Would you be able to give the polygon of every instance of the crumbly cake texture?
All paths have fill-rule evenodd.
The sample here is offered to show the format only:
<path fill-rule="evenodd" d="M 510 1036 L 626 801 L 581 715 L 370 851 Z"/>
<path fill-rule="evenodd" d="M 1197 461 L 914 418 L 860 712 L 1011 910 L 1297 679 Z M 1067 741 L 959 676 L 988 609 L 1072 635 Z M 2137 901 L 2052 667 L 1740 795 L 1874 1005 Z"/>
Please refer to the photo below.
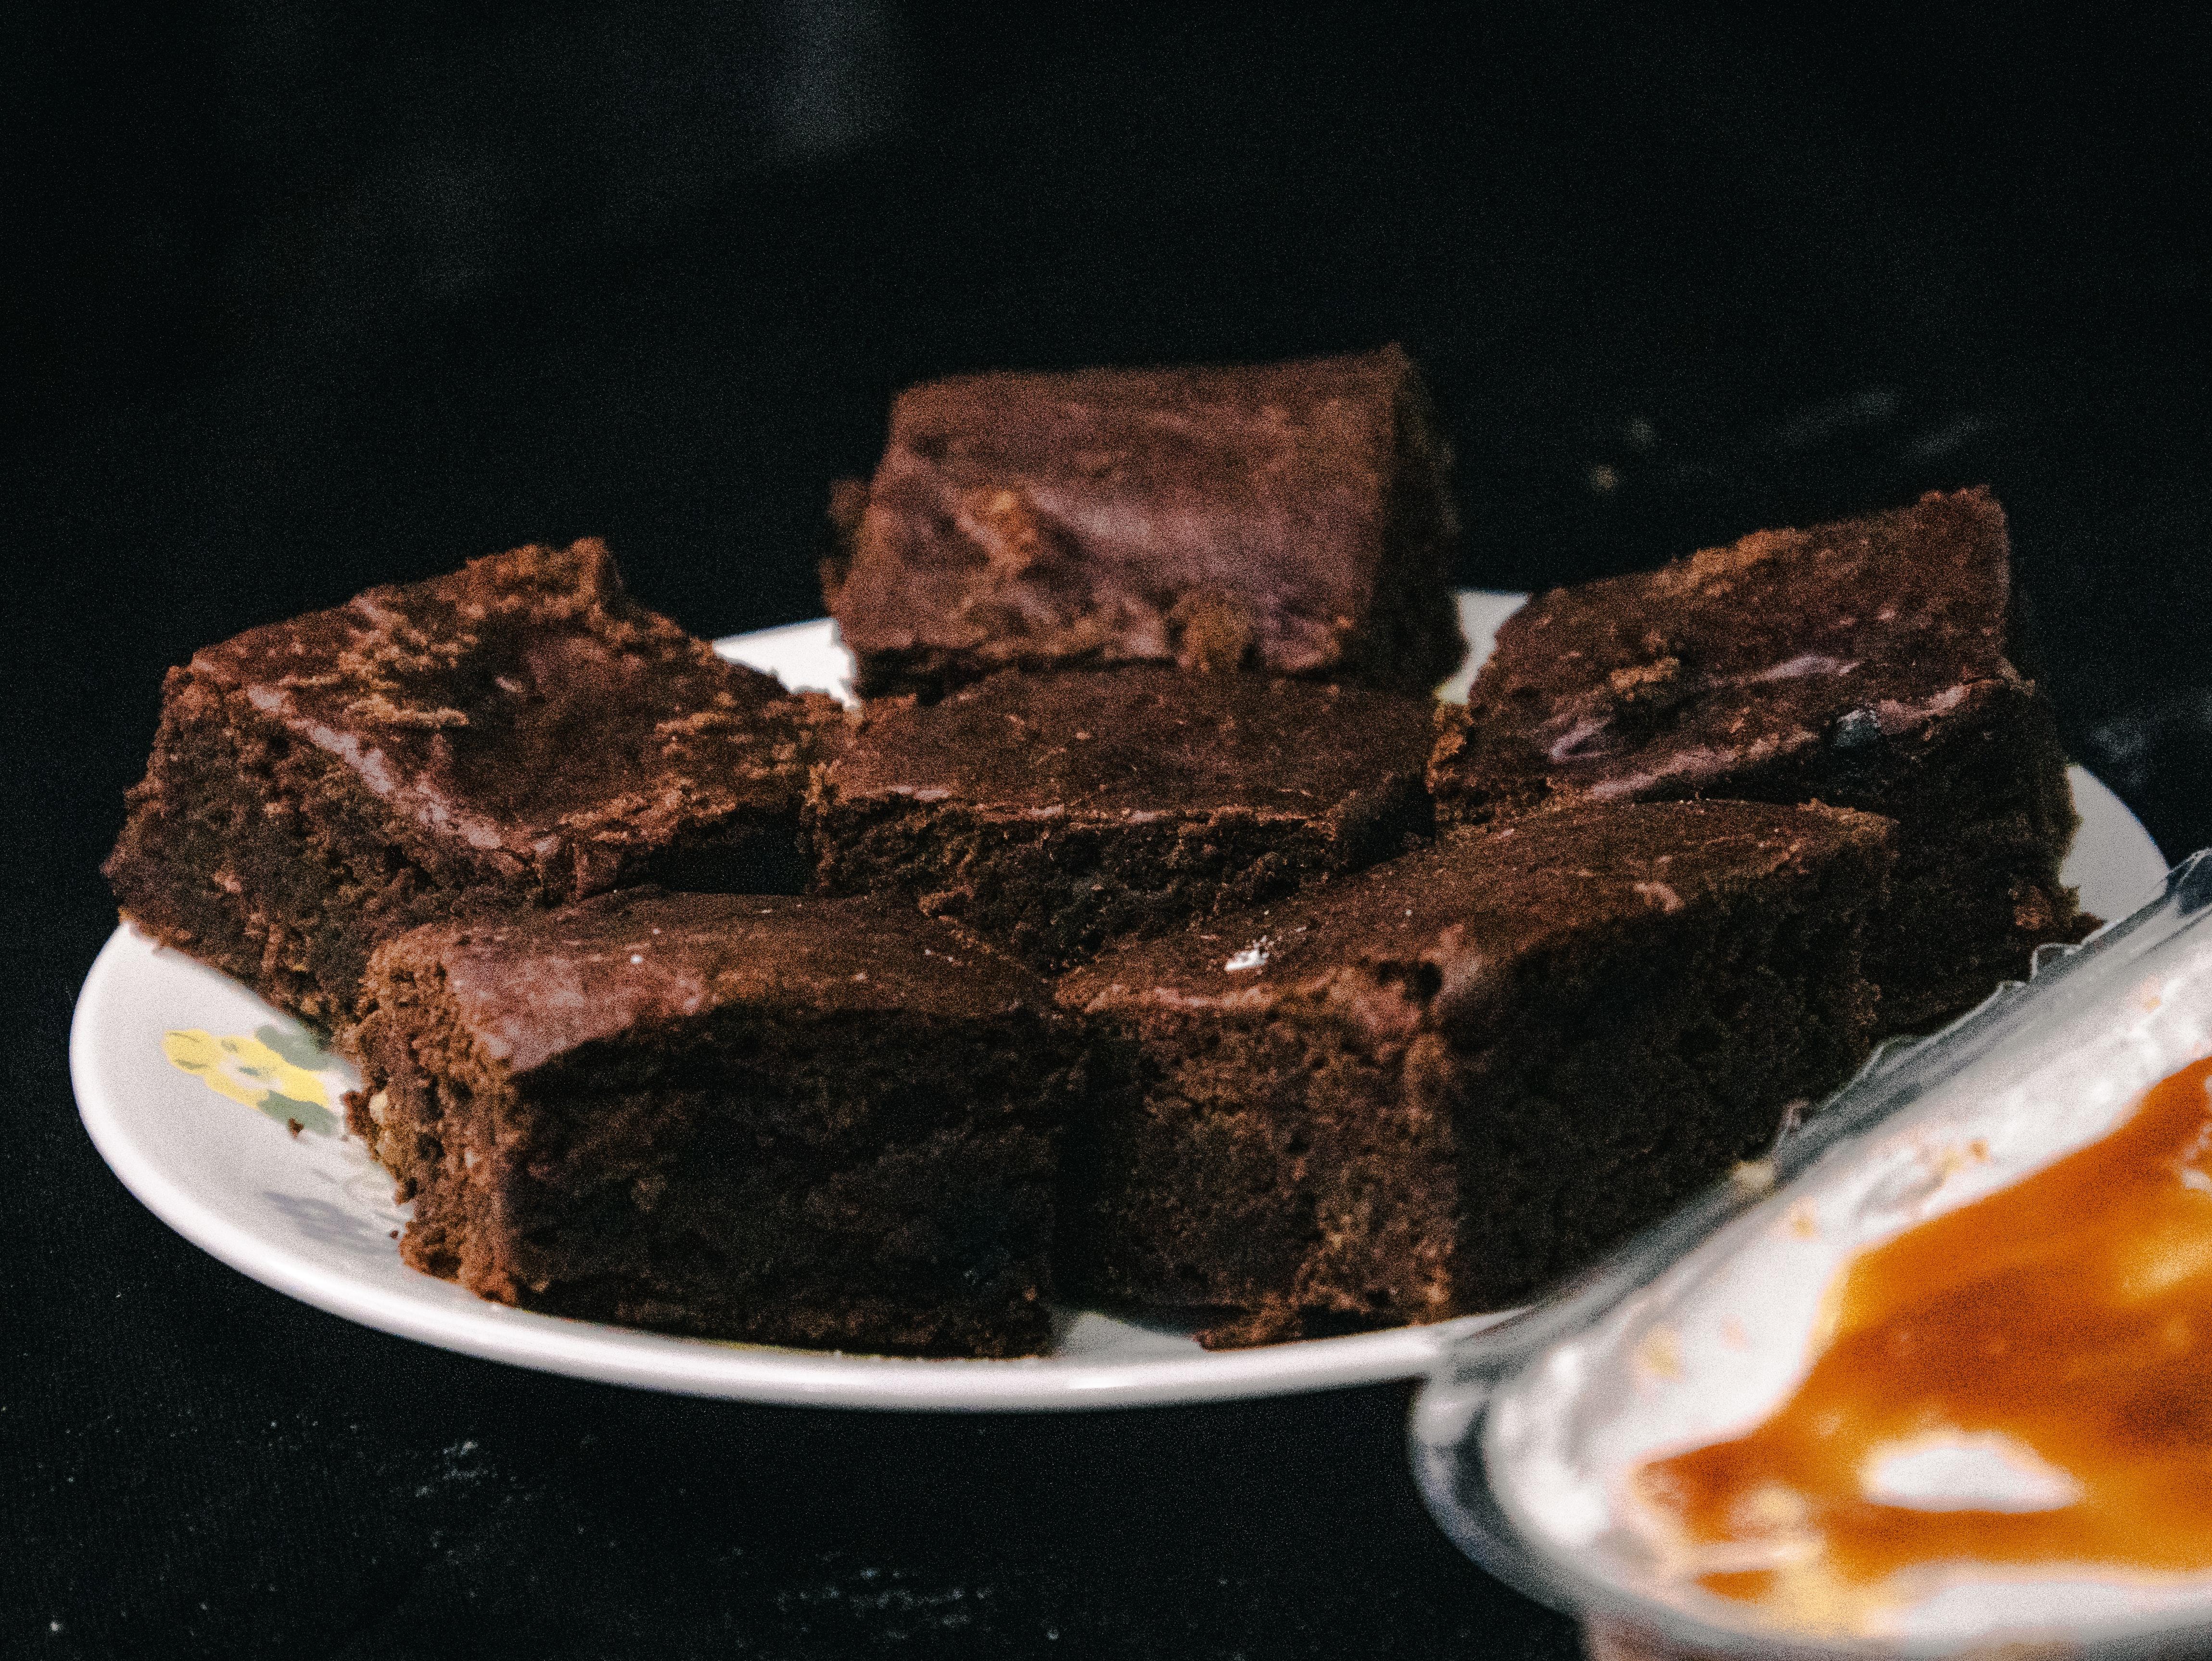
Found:
<path fill-rule="evenodd" d="M 1859 931 L 1884 889 L 1893 827 L 1877 817 L 1821 808 L 1718 801 L 1575 807 L 1488 830 L 1449 830 L 1431 847 L 1274 906 L 1109 952 L 1060 983 L 1060 1001 L 1110 1033 L 1099 1106 L 1075 1149 L 1061 1271 L 1082 1293 L 1109 1301 L 1215 1311 L 1209 1344 L 1264 1342 L 1341 1327 L 1428 1321 L 1520 1303 L 1772 1141 L 1788 1105 L 1838 1085 L 1868 1053 L 1875 999 L 1859 969 Z"/>
<path fill-rule="evenodd" d="M 1432 736 L 1431 703 L 1367 689 L 1243 674 L 1188 676 L 1163 666 L 1106 672 L 998 674 L 927 706 L 903 700 L 872 706 L 838 758 L 816 772 L 806 811 L 823 892 L 902 891 L 1043 969 L 1080 960 L 1111 938 L 1155 932 L 1397 854 L 1431 826 L 1422 770 Z"/>
<path fill-rule="evenodd" d="M 808 765 L 844 728 L 828 700 L 797 698 L 629 599 L 605 546 L 586 540 L 563 550 L 532 546 L 477 560 L 447 577 L 366 592 L 347 605 L 245 632 L 170 672 L 148 776 L 131 794 L 126 824 L 105 869 L 125 915 L 161 940 L 212 964 L 322 1028 L 342 1032 L 353 1018 L 368 953 L 379 940 L 469 908 L 554 904 L 641 880 L 702 889 L 795 891 L 804 881 L 796 820 Z"/>
<path fill-rule="evenodd" d="M 2022 978 L 2037 945 L 2079 938 L 2088 925 L 2057 875 L 2075 823 L 2055 718 L 2018 664 L 2005 516 L 1992 497 L 1978 490 L 1927 496 L 1906 508 L 1806 530 L 1763 532 L 1651 572 L 1540 594 L 1504 624 L 1461 718 L 1446 726 L 1429 770 L 1440 818 L 1481 824 L 1564 804 L 1705 796 L 1821 802 L 1889 815 L 1899 824 L 1894 912 L 1869 939 L 1869 971 L 1881 988 L 1885 1030 L 1923 1029 L 1972 1006 L 2004 978 Z"/>
<path fill-rule="evenodd" d="M 1431 428 L 1426 392 L 1417 368 L 1395 345 L 1375 352 L 1261 366 L 981 374 L 912 387 L 894 403 L 888 446 L 870 485 L 840 484 L 831 499 L 839 549 L 823 563 L 823 588 L 866 696 L 910 691 L 927 696 L 1002 667 L 1039 669 L 1145 662 L 1340 678 L 1425 696 L 1454 672 L 1466 652 L 1448 579 L 1457 526 L 1449 486 L 1449 451 Z"/>
<path fill-rule="evenodd" d="M 574 907 L 416 930 L 378 948 L 359 1037 L 365 1086 L 349 1101 L 349 1119 L 415 1203 L 401 1250 L 409 1263 L 500 1302 L 585 1318 L 766 1343 L 929 1354 L 1011 1355 L 1043 1348 L 1056 1139 L 1076 1073 L 1071 1031 L 1040 979 L 906 907 L 871 901 L 646 891 L 611 894 Z"/>

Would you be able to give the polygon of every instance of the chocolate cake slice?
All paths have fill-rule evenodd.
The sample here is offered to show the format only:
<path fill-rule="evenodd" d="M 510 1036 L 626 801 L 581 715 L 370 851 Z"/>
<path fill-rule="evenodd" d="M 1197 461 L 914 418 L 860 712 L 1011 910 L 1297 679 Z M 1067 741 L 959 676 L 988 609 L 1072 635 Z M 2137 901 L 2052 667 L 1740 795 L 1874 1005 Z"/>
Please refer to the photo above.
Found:
<path fill-rule="evenodd" d="M 866 695 L 915 691 L 927 697 L 990 672 L 1150 662 L 1342 678 L 1424 696 L 1452 672 L 1466 652 L 1447 578 L 1456 523 L 1447 483 L 1449 452 L 1430 429 L 1426 392 L 1411 360 L 1395 346 L 1365 354 L 1267 365 L 972 375 L 912 387 L 895 402 L 887 447 L 870 486 L 841 485 L 831 502 L 843 545 L 824 565 L 823 587 Z"/>
<path fill-rule="evenodd" d="M 2002 979 L 2022 977 L 2038 944 L 2078 938 L 2087 925 L 2057 874 L 2075 822 L 2052 711 L 2019 668 L 2004 514 L 1984 490 L 1929 495 L 1909 508 L 1806 530 L 1762 532 L 1660 569 L 1541 593 L 1504 624 L 1460 720 L 1441 739 L 1429 773 L 1440 818 L 1482 823 L 1565 804 L 1705 796 L 1832 803 L 1891 816 L 1899 823 L 1895 910 L 1869 940 L 1869 971 L 1882 990 L 1882 1026 L 1893 1031 L 1933 1025 L 1979 1001 Z"/>
<path fill-rule="evenodd" d="M 842 754 L 816 775 L 806 810 L 823 892 L 902 891 L 932 914 L 951 916 L 1040 968 L 1067 964 L 1119 935 L 1154 932 L 1395 854 L 1431 826 L 1422 770 L 1432 736 L 1432 703 L 1358 688 L 1237 674 L 1198 677 L 1154 666 L 1107 672 L 1000 673 L 926 707 L 902 702 L 872 706 Z"/>
<path fill-rule="evenodd" d="M 1486 831 L 1451 830 L 1429 847 L 1317 891 L 1164 938 L 1120 946 L 1062 979 L 1058 995 L 1121 1046 L 1095 1121 L 1078 1150 L 1062 1272 L 1081 1293 L 1109 1300 L 1217 1311 L 1209 1343 L 1259 1342 L 1341 1326 L 1437 1319 L 1522 1302 L 1771 1142 L 1789 1104 L 1838 1085 L 1867 1055 L 1875 1000 L 1859 970 L 1859 933 L 1891 864 L 1888 822 L 1848 811 L 1718 801 L 1574 807 Z"/>
<path fill-rule="evenodd" d="M 565 1315 L 761 1342 L 933 1354 L 1009 1355 L 1043 1348 L 1056 1141 L 1075 1057 L 1044 983 L 909 909 L 874 901 L 629 891 L 556 910 L 418 930 L 384 944 L 373 958 L 359 1042 L 365 1082 L 348 1116 L 416 1206 L 401 1247 L 407 1262 L 489 1299 Z"/>
<path fill-rule="evenodd" d="M 473 561 L 458 573 L 407 587 L 371 589 L 344 606 L 246 632 L 169 672 L 153 756 L 105 871 L 126 915 L 166 944 L 183 948 L 328 1031 L 349 1024 L 368 952 L 377 940 L 471 906 L 549 905 L 643 880 L 702 889 L 796 891 L 805 873 L 797 845 L 799 806 L 811 757 L 842 727 L 827 701 L 793 698 L 770 677 L 722 661 L 708 646 L 628 599 L 605 547 L 586 540 L 562 551 L 533 546 Z"/>

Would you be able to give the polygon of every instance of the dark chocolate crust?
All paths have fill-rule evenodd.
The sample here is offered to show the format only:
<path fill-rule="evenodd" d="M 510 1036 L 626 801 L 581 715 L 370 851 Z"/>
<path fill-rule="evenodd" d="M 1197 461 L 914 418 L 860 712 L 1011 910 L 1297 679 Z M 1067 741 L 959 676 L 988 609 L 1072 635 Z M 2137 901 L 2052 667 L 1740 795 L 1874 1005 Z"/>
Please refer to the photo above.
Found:
<path fill-rule="evenodd" d="M 837 759 L 816 773 L 806 810 L 822 892 L 902 891 L 1045 969 L 1079 960 L 1111 938 L 1158 931 L 1396 854 L 1431 826 L 1422 770 L 1431 735 L 1431 704 L 1371 690 L 1238 674 L 1192 677 L 1158 666 L 1103 672 L 1000 673 L 930 705 L 874 705 Z"/>
<path fill-rule="evenodd" d="M 1449 451 L 1430 429 L 1426 392 L 1412 362 L 1395 345 L 1373 353 L 1261 366 L 984 374 L 917 386 L 896 400 L 886 451 L 864 496 L 842 484 L 830 504 L 843 549 L 824 563 L 825 597 L 855 658 L 861 693 L 939 692 L 993 671 L 1153 662 L 1349 679 L 1420 696 L 1451 674 L 1466 653 L 1448 580 L 1456 520 L 1448 487 Z"/>
<path fill-rule="evenodd" d="M 1043 1348 L 1056 1140 L 1076 1074 L 1070 1025 L 1054 1014 L 1046 983 L 908 908 L 867 901 L 647 891 L 611 894 L 573 908 L 415 931 L 378 949 L 359 1038 L 365 1081 L 349 1116 L 416 1205 L 401 1250 L 410 1263 L 501 1302 L 574 1316 L 752 1342 L 921 1354 L 1015 1354 Z"/>
<path fill-rule="evenodd" d="M 252 630 L 201 652 L 167 678 L 155 748 L 106 872 L 125 914 L 164 942 L 188 951 L 327 1030 L 349 1024 L 369 950 L 381 938 L 476 905 L 551 904 L 642 880 L 711 889 L 796 888 L 805 874 L 796 841 L 799 800 L 810 760 L 843 729 L 826 702 L 792 698 L 770 677 L 722 661 L 708 646 L 628 599 L 605 547 L 590 540 L 562 551 L 532 546 L 474 561 L 456 574 L 410 586 L 370 590 L 345 606 Z"/>
<path fill-rule="evenodd" d="M 1062 1270 L 1080 1290 L 1105 1299 L 1224 1310 L 1217 1342 L 1293 1336 L 1318 1322 L 1426 1321 L 1510 1305 L 1577 1267 L 1771 1141 L 1788 1104 L 1839 1084 L 1867 1054 L 1875 999 L 1858 967 L 1859 930 L 1884 891 L 1892 826 L 1875 817 L 1818 808 L 1710 802 L 1579 807 L 1488 831 L 1451 830 L 1431 848 L 1279 904 L 1111 952 L 1060 981 L 1060 998 L 1118 1037 L 1120 1062 L 1080 1155 Z"/>
<path fill-rule="evenodd" d="M 1936 1024 L 1984 997 L 2001 979 L 2022 977 L 2036 945 L 2078 937 L 2083 925 L 2057 873 L 2075 824 L 2053 714 L 2015 665 L 2007 531 L 2002 508 L 1984 490 L 1929 495 L 1907 508 L 1805 530 L 1763 532 L 1660 569 L 1542 593 L 1504 625 L 1462 717 L 1443 732 L 1429 770 L 1440 818 L 1480 824 L 1570 803 L 1712 796 L 1823 802 L 1889 815 L 1899 822 L 1897 916 L 1869 940 L 1869 970 L 1884 991 L 1884 1025 L 1899 1031 Z"/>

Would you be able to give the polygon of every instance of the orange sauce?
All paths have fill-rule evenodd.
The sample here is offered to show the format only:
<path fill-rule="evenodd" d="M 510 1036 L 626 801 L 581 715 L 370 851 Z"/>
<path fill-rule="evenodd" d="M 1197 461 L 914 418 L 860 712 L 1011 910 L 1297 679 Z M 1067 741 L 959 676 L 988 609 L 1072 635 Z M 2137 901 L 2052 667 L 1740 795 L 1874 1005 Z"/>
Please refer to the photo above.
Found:
<path fill-rule="evenodd" d="M 1699 1583 L 1723 1597 L 1769 1606 L 1780 1616 L 1825 1626 L 1881 1602 L 1892 1577 L 1922 1565 L 1972 1563 L 1999 1570 L 2066 1565 L 2156 1573 L 2212 1570 L 2212 1057 L 2166 1078 L 2107 1135 L 2025 1179 L 1856 1256 L 1828 1290 L 1826 1342 L 1794 1396 L 1748 1434 L 1644 1464 L 1631 1478 L 1640 1500 L 1674 1524 Z M 1927 1439 L 1996 1435 L 2041 1463 L 2058 1502 L 2043 1510 L 1926 1509 L 1877 1497 L 1867 1481 L 1883 1457 Z"/>

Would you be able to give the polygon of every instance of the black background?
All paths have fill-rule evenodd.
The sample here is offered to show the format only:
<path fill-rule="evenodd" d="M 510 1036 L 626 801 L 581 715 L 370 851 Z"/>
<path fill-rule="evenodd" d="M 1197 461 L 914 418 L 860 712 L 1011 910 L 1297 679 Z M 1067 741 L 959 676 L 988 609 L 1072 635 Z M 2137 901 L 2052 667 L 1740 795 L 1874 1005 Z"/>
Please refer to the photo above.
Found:
<path fill-rule="evenodd" d="M 106 1173 L 74 1117 L 64 1048 L 74 990 L 114 918 L 96 871 L 152 734 L 161 670 L 210 639 L 522 540 L 606 535 L 641 597 L 707 636 L 816 615 L 811 557 L 827 481 L 871 466 L 894 388 L 952 368 L 1284 355 L 1401 340 L 1430 368 L 1461 457 L 1464 583 L 1517 588 L 1645 564 L 1764 525 L 1894 503 L 1929 485 L 1988 481 L 2004 498 L 2068 737 L 2174 855 L 2212 840 L 2212 641 L 2200 603 L 2208 471 L 2205 54 L 2166 21 L 1981 16 L 1949 5 L 1749 19 L 1711 5 L 1480 7 L 1440 21 L 1268 8 L 1230 22 L 1146 9 L 822 3 L 418 6 L 223 0 L 193 7 L 10 8 L 0 25 L 0 532 L 12 550 L 5 712 L 6 1199 L 0 1201 L 0 1655 L 1566 1655 L 1571 1631 L 1482 1578 L 1426 1522 L 1405 1469 L 1403 1390 L 1097 1417 L 986 1419 L 822 1414 L 661 1398 L 523 1373 L 383 1338 L 265 1293 L 168 1234 Z"/>

